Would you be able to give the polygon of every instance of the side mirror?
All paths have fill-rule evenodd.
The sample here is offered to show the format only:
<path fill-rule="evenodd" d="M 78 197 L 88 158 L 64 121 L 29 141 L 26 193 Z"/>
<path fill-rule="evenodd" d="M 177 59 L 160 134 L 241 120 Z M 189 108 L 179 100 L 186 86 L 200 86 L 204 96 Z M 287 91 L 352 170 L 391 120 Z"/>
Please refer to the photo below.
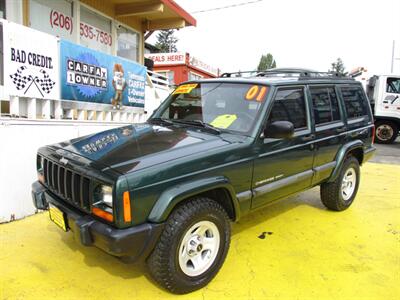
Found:
<path fill-rule="evenodd" d="M 263 134 L 264 132 L 264 138 L 286 139 L 287 139 L 291 138 L 294 134 L 294 124 L 288 121 L 275 121 L 265 127 Z"/>

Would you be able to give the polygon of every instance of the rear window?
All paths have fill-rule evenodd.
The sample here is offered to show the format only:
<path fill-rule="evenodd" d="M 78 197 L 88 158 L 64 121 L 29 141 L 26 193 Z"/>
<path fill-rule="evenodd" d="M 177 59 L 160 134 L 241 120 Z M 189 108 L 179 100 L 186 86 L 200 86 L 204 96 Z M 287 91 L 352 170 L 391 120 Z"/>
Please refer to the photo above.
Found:
<path fill-rule="evenodd" d="M 336 94 L 334 87 L 310 87 L 310 91 L 312 99 L 315 122 L 317 125 L 337 121 L 341 119 L 339 106 Z"/>
<path fill-rule="evenodd" d="M 365 96 L 361 87 L 355 86 L 348 86 L 344 87 L 341 87 L 341 91 L 343 98 L 348 119 L 355 118 L 364 116 L 368 114 L 368 102 Z"/>

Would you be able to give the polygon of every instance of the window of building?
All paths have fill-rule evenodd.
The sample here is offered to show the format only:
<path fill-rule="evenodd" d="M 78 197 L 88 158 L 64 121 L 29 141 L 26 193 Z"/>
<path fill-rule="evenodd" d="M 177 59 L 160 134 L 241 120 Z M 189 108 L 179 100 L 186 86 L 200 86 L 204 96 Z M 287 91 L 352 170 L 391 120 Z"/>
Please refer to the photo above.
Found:
<path fill-rule="evenodd" d="M 110 54 L 112 54 L 112 44 L 116 41 L 113 41 L 111 33 L 111 20 L 100 15 L 82 6 L 81 5 L 80 20 L 80 41 L 81 45 L 100 51 Z"/>
<path fill-rule="evenodd" d="M 386 88 L 386 92 L 391 93 L 393 93 L 400 94 L 400 78 L 388 77 L 387 80 Z"/>
<path fill-rule="evenodd" d="M 277 121 L 288 121 L 293 123 L 295 130 L 307 128 L 307 117 L 305 100 L 303 88 L 292 88 L 290 89 L 280 89 L 276 94 L 268 121 L 270 123 Z"/>
<path fill-rule="evenodd" d="M 348 87 L 342 87 L 341 90 L 348 118 L 355 118 L 367 115 L 368 113 L 368 102 L 364 95 L 362 88 L 357 86 L 350 86 Z"/>
<path fill-rule="evenodd" d="M 130 60 L 138 62 L 139 60 L 139 35 L 135 32 L 124 27 L 120 26 L 119 26 L 117 30 L 117 55 L 121 57 L 123 57 Z"/>
<path fill-rule="evenodd" d="M 310 91 L 312 99 L 315 122 L 317 124 L 329 123 L 335 121 L 340 120 L 340 112 L 339 105 L 334 87 L 310 87 Z"/>
<path fill-rule="evenodd" d="M 72 1 L 64 0 L 60 0 L 56 1 L 52 0 L 30 0 L 29 4 L 30 6 L 29 10 L 30 20 L 30 27 L 37 30 L 75 42 L 74 41 L 74 30 L 76 30 L 73 26 L 73 6 Z"/>
<path fill-rule="evenodd" d="M 203 78 L 204 77 L 200 75 L 192 72 L 189 72 L 189 80 L 199 80 Z"/>
<path fill-rule="evenodd" d="M 1 18 L 5 19 L 6 17 L 5 1 L 6 0 L 0 0 L 0 18 Z"/>
<path fill-rule="evenodd" d="M 168 78 L 169 83 L 170 85 L 174 85 L 175 84 L 174 79 L 174 71 L 157 71 L 156 73 L 161 75 L 167 78 Z"/>

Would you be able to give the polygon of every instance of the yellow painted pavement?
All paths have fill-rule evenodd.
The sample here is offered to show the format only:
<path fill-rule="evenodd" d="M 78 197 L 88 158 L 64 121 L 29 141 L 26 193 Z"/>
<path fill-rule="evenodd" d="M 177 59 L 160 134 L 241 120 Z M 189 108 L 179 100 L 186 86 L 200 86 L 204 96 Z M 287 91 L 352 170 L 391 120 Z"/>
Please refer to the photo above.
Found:
<path fill-rule="evenodd" d="M 0 299 L 209 299 L 400 299 L 400 166 L 368 163 L 362 169 L 362 181 L 356 201 L 349 210 L 340 213 L 327 211 L 320 203 L 318 188 L 314 189 L 259 210 L 241 219 L 239 223 L 233 225 L 233 234 L 231 246 L 226 262 L 217 276 L 206 288 L 188 295 L 175 296 L 157 287 L 146 274 L 143 266 L 127 265 L 95 248 L 83 247 L 74 241 L 71 233 L 66 234 L 49 220 L 47 213 L 39 214 L 20 221 L 0 225 Z M 271 232 L 262 239 L 258 237 L 262 232 Z"/>

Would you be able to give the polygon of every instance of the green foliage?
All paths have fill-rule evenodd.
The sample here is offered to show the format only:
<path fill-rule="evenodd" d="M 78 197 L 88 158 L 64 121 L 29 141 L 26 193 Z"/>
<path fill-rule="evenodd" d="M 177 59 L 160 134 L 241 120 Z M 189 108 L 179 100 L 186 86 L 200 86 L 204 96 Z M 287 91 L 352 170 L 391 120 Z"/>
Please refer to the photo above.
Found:
<path fill-rule="evenodd" d="M 345 76 L 349 73 L 345 71 L 345 67 L 343 62 L 341 58 L 337 58 L 337 60 L 335 62 L 331 63 L 331 70 L 330 68 L 329 72 L 335 72 L 342 76 Z"/>
<path fill-rule="evenodd" d="M 261 56 L 260 61 L 257 68 L 257 71 L 262 71 L 267 70 L 272 68 L 276 68 L 276 62 L 271 53 L 267 53 L 269 54 L 263 55 Z"/>
<path fill-rule="evenodd" d="M 174 36 L 175 30 L 171 29 L 167 30 L 161 30 L 157 35 L 157 41 L 155 45 L 161 52 L 169 53 L 170 52 L 177 52 L 176 42 L 177 44 L 178 40 L 179 39 Z"/>

